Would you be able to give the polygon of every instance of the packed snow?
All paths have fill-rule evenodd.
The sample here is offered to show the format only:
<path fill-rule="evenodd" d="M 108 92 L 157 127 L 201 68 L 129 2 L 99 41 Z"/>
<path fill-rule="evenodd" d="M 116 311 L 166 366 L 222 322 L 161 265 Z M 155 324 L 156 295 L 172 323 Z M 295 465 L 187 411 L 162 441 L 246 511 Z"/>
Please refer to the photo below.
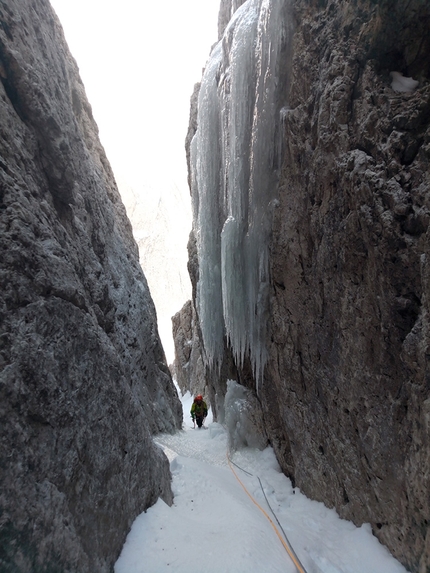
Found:
<path fill-rule="evenodd" d="M 295 573 L 297 569 L 280 540 L 284 531 L 305 573 L 407 573 L 405 569 L 372 534 L 368 524 L 356 528 L 351 522 L 340 519 L 335 511 L 305 497 L 281 472 L 272 449 L 244 448 L 230 454 L 231 468 L 227 459 L 228 439 L 226 427 L 212 421 L 210 410 L 203 429 L 194 429 L 189 413 L 193 398 L 187 393 L 182 399 L 185 422 L 183 430 L 173 435 L 158 435 L 156 441 L 165 452 L 170 461 L 173 480 L 174 503 L 171 508 L 161 500 L 135 520 L 115 567 L 115 573 L 188 573 L 193 570 L 208 573 L 248 573 L 253 572 L 276 573 Z"/>

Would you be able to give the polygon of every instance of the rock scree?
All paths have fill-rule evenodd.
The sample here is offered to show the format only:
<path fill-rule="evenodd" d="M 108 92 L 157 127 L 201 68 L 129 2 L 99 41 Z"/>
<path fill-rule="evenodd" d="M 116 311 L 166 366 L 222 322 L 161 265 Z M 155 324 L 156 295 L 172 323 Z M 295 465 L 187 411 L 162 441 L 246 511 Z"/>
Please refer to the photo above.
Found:
<path fill-rule="evenodd" d="M 169 504 L 172 500 L 169 465 L 165 456 L 152 440 L 152 434 L 180 429 L 183 414 L 159 338 L 154 305 L 138 261 L 138 250 L 106 156 L 98 138 L 98 131 L 75 63 L 68 50 L 59 21 L 47 0 L 7 0 L 0 2 L 0 415 L 0 571 L 82 573 L 111 571 L 134 518 L 161 497 Z"/>

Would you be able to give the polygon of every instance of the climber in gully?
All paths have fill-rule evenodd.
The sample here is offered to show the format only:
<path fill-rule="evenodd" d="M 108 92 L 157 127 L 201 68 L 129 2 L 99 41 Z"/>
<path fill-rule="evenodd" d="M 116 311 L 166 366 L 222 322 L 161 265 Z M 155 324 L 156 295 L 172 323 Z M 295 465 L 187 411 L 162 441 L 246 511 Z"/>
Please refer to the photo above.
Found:
<path fill-rule="evenodd" d="M 193 405 L 192 403 L 190 414 L 191 412 L 191 417 L 194 423 L 194 428 L 197 420 L 197 425 L 200 429 L 202 427 L 204 420 L 207 416 L 208 411 L 206 402 L 203 399 L 203 395 L 197 395 L 194 400 Z"/>

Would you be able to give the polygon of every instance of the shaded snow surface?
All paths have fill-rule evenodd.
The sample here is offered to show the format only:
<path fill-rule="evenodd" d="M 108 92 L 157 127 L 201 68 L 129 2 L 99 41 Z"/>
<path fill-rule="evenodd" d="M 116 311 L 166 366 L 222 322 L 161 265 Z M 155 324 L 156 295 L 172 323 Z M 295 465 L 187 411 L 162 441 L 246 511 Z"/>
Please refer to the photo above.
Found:
<path fill-rule="evenodd" d="M 183 398 L 185 429 L 174 435 L 159 435 L 156 441 L 164 450 L 170 461 L 173 480 L 174 503 L 171 508 L 161 500 L 135 520 L 115 567 L 115 573 L 188 573 L 193 570 L 208 573 L 297 573 L 295 567 L 267 518 L 249 498 L 229 467 L 226 456 L 227 432 L 220 424 L 212 423 L 210 412 L 206 423 L 207 429 L 193 429 L 189 415 L 192 399 L 188 393 Z M 259 476 L 269 502 L 307 573 L 407 573 L 405 569 L 372 534 L 368 525 L 357 528 L 350 522 L 340 519 L 334 510 L 327 509 L 322 503 L 309 500 L 281 473 L 272 449 L 268 448 L 263 451 L 248 448 L 232 453 L 231 459 L 252 476 L 233 466 L 239 478 L 282 533 L 268 507 L 258 481 Z"/>
<path fill-rule="evenodd" d="M 392 79 L 391 86 L 394 91 L 406 93 L 413 93 L 418 86 L 419 82 L 410 77 L 405 77 L 400 73 L 394 71 L 389 73 Z"/>

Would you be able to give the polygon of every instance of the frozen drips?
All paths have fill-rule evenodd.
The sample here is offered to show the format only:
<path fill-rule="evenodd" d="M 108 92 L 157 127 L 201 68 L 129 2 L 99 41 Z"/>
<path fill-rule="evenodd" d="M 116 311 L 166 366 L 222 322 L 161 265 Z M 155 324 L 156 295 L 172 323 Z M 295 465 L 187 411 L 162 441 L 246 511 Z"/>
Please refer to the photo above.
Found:
<path fill-rule="evenodd" d="M 224 326 L 222 310 L 221 271 L 221 251 L 220 222 L 222 215 L 219 203 L 221 180 L 221 149 L 219 143 L 221 136 L 220 113 L 217 92 L 217 75 L 222 55 L 221 45 L 219 43 L 213 51 L 202 80 L 199 94 L 198 111 L 198 128 L 191 145 L 193 216 L 193 223 L 196 234 L 199 268 L 199 279 L 197 284 L 196 303 L 201 329 L 206 361 L 211 368 L 218 365 L 223 351 L 223 342 Z"/>
<path fill-rule="evenodd" d="M 285 104 L 286 87 L 280 71 L 286 62 L 281 62 L 281 51 L 287 45 L 288 25 L 286 15 L 288 0 L 248 0 L 236 12 L 210 57 L 202 81 L 198 105 L 198 128 L 191 147 L 193 175 L 194 216 L 199 264 L 199 279 L 197 289 L 197 304 L 207 362 L 212 367 L 220 364 L 226 335 L 238 364 L 242 364 L 245 356 L 249 355 L 257 382 L 261 379 L 266 361 L 265 333 L 268 316 L 269 291 L 268 248 L 271 225 L 269 204 L 276 195 L 280 120 L 280 110 Z"/>

